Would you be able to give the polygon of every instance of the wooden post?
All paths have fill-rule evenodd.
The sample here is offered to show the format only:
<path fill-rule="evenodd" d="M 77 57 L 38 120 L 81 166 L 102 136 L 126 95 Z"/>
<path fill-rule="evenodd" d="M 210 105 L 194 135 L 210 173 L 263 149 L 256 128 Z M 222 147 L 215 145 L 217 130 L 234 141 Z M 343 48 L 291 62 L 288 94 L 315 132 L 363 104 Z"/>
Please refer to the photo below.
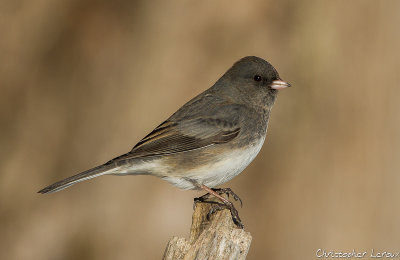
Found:
<path fill-rule="evenodd" d="M 210 203 L 196 202 L 195 209 L 192 218 L 192 224 L 189 239 L 183 238 L 173 237 L 168 243 L 164 253 L 163 260 L 183 260 L 206 259 L 245 259 L 250 247 L 252 238 L 250 233 L 238 228 L 233 222 L 231 216 L 230 211 L 226 209 L 212 214 L 210 220 L 207 220 L 207 215 L 211 207 Z"/>

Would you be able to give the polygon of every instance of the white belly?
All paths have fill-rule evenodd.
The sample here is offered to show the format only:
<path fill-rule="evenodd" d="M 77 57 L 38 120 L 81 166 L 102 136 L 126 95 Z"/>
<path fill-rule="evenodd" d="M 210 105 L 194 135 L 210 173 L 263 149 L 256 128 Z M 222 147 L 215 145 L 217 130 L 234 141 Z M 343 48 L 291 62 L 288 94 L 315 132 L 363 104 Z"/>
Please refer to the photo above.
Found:
<path fill-rule="evenodd" d="M 255 144 L 244 150 L 233 150 L 227 153 L 221 154 L 218 156 L 220 157 L 218 161 L 211 165 L 205 165 L 184 174 L 185 177 L 166 176 L 162 177 L 165 180 L 182 189 L 193 189 L 198 188 L 193 183 L 203 184 L 211 188 L 218 186 L 232 179 L 244 170 L 254 159 L 259 152 L 264 142 L 265 138 L 262 138 L 258 144 Z"/>

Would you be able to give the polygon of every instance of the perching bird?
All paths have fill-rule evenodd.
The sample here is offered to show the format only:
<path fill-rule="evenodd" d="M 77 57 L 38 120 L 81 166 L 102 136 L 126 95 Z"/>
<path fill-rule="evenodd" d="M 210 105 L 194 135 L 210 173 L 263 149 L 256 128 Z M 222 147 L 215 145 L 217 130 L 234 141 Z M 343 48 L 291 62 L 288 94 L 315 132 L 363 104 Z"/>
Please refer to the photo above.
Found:
<path fill-rule="evenodd" d="M 279 89 L 288 88 L 289 84 L 281 80 L 277 71 L 271 64 L 260 58 L 253 56 L 248 56 L 239 60 L 210 88 L 192 99 L 135 145 L 131 151 L 115 158 L 101 165 L 55 183 L 39 191 L 39 193 L 50 193 L 59 191 L 79 182 L 104 175 L 152 175 L 163 179 L 182 189 L 202 189 L 219 198 L 227 208 L 231 210 L 233 220 L 239 227 L 243 227 L 237 212 L 232 203 L 220 195 L 220 190 L 214 188 L 230 180 L 243 171 L 258 154 L 265 140 L 270 113 Z"/>

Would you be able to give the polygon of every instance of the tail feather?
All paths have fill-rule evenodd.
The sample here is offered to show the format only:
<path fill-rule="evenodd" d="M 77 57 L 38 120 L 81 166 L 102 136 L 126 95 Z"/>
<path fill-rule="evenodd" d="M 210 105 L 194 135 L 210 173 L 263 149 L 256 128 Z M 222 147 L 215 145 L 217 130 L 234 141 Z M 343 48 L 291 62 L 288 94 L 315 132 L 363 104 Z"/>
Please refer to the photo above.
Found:
<path fill-rule="evenodd" d="M 101 165 L 91 169 L 85 171 L 57 182 L 46 187 L 39 191 L 37 192 L 43 194 L 49 193 L 53 193 L 64 189 L 74 184 L 97 177 L 108 174 L 112 174 L 119 168 L 112 164 L 110 165 L 104 164 L 106 165 Z"/>

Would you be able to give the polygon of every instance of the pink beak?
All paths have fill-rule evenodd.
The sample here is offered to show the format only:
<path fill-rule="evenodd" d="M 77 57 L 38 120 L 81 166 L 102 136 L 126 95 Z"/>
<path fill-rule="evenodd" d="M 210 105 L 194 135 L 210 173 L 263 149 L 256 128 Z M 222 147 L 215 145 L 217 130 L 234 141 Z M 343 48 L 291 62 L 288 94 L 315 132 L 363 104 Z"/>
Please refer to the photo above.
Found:
<path fill-rule="evenodd" d="M 286 88 L 291 86 L 290 84 L 281 80 L 274 80 L 270 86 L 273 89 L 279 90 L 280 89 Z"/>

